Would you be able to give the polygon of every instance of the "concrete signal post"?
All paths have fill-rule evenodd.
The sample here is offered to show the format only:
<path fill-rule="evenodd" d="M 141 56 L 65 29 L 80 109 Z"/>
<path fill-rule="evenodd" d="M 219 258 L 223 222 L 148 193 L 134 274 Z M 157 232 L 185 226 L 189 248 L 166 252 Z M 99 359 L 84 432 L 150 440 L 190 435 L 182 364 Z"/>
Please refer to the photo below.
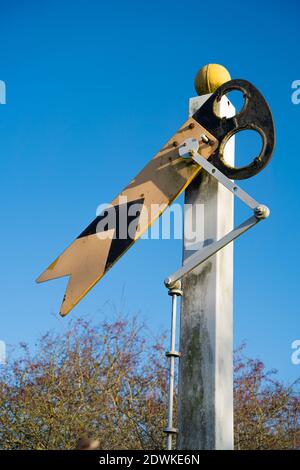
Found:
<path fill-rule="evenodd" d="M 178 429 L 177 448 L 198 450 L 207 449 L 233 449 L 233 331 L 232 324 L 233 302 L 233 244 L 231 243 L 184 277 L 182 281 L 183 294 L 181 308 L 180 343 L 179 392 Z M 195 246 L 185 237 L 183 245 L 183 265 L 187 262 L 190 256 L 196 251 L 221 238 L 233 228 L 234 195 L 205 171 L 202 171 L 185 191 L 185 202 L 190 208 L 185 210 L 185 223 L 191 227 L 194 210 L 198 204 L 203 205 L 204 213 L 203 239 Z M 210 64 L 199 71 L 195 80 L 195 88 L 199 96 L 189 99 L 189 114 L 192 115 L 220 85 L 230 80 L 230 75 L 225 68 L 216 64 Z M 235 109 L 224 95 L 218 106 L 220 115 L 228 117 L 235 115 Z M 234 139 L 230 139 L 225 150 L 225 157 L 228 163 L 234 164 Z"/>

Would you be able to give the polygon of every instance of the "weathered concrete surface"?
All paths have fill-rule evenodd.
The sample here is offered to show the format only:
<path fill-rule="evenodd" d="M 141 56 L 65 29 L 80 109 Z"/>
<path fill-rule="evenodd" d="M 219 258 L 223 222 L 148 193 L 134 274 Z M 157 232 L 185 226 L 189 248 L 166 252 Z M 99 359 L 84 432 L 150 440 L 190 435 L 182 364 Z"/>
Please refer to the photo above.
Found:
<path fill-rule="evenodd" d="M 181 309 L 180 348 L 181 354 L 179 374 L 179 408 L 178 423 L 179 433 L 177 443 L 177 449 L 233 449 L 233 406 L 232 321 L 233 257 L 233 248 L 231 244 L 197 268 L 183 279 L 183 297 Z M 204 171 L 199 176 L 186 190 L 185 202 L 191 204 L 204 204 L 204 230 L 202 244 L 204 246 L 221 237 L 233 228 L 233 195 Z M 227 149 L 227 159 L 233 162 L 234 154 L 234 142 Z M 187 249 L 189 242 L 185 239 L 183 257 L 185 261 L 193 252 Z M 225 97 L 221 106 L 229 106 Z"/>

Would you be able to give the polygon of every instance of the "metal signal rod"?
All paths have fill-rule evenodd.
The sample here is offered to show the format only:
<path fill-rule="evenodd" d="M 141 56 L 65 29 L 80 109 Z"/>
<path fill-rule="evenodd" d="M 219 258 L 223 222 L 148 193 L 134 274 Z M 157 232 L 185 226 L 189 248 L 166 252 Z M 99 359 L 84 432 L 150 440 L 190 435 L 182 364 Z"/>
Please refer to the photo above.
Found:
<path fill-rule="evenodd" d="M 180 357 L 180 353 L 175 350 L 176 330 L 177 302 L 177 296 L 182 296 L 181 281 L 178 281 L 174 283 L 167 286 L 169 289 L 168 293 L 172 298 L 172 307 L 171 326 L 171 330 L 170 351 L 166 351 L 166 356 L 170 358 L 169 377 L 168 404 L 168 422 L 167 427 L 163 430 L 167 435 L 167 450 L 172 450 L 172 439 L 173 435 L 177 435 L 178 431 L 173 425 L 174 392 L 175 372 L 175 359 Z"/>

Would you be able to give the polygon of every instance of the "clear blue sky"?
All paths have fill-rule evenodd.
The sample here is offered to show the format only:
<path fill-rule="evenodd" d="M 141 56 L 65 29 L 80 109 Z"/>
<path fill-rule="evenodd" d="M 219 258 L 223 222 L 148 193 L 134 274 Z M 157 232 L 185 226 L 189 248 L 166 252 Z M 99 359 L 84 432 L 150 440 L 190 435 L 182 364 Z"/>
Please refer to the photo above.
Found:
<path fill-rule="evenodd" d="M 233 78 L 245 78 L 252 82 L 263 92 L 273 110 L 277 129 L 277 146 L 273 161 L 258 177 L 241 184 L 255 197 L 271 206 L 271 218 L 237 241 L 235 247 L 235 344 L 247 340 L 249 354 L 262 358 L 268 366 L 278 368 L 282 377 L 290 380 L 300 375 L 300 366 L 291 365 L 291 342 L 300 337 L 299 292 L 299 141 L 300 107 L 291 103 L 291 82 L 300 78 L 299 45 L 300 41 L 299 20 L 300 7 L 297 1 L 254 1 L 249 3 L 216 1 L 209 4 L 198 1 L 72 1 L 16 1 L 0 3 L 0 79 L 7 83 L 7 104 L 0 107 L 1 189 L 1 317 L 0 338 L 10 344 L 23 340 L 32 342 L 46 329 L 63 329 L 68 319 L 57 320 L 57 316 L 66 281 L 62 279 L 39 285 L 33 280 L 93 218 L 97 204 L 110 201 L 144 165 L 186 118 L 188 97 L 194 95 L 193 80 L 197 69 L 210 61 L 227 65 Z M 181 258 L 181 241 L 141 240 L 90 293 L 70 315 L 75 318 L 85 315 L 96 320 L 113 315 L 113 306 L 126 314 L 138 313 L 155 332 L 169 327 L 169 299 L 163 286 L 163 278 L 179 266 Z"/>

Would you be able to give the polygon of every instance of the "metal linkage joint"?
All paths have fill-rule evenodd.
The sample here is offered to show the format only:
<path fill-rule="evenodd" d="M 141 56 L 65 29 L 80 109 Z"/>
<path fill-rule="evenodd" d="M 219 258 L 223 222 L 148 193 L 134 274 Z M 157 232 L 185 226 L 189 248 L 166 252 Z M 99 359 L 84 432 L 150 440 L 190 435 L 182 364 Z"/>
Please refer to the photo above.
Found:
<path fill-rule="evenodd" d="M 189 138 L 182 142 L 179 148 L 179 155 L 183 158 L 190 158 L 200 166 L 248 206 L 253 212 L 252 216 L 220 239 L 208 245 L 189 257 L 188 262 L 168 277 L 165 281 L 165 286 L 173 285 L 196 267 L 205 261 L 235 239 L 254 226 L 259 222 L 269 217 L 270 211 L 268 207 L 259 203 L 246 192 L 238 186 L 207 160 L 198 153 L 199 147 L 199 141 L 194 138 Z M 203 141 L 203 136 L 200 137 Z"/>
<path fill-rule="evenodd" d="M 182 296 L 183 294 L 182 290 L 181 289 L 181 282 L 180 280 L 173 282 L 169 282 L 168 277 L 165 281 L 165 285 L 168 289 L 168 295 L 172 296 L 176 295 L 177 296 Z"/>

